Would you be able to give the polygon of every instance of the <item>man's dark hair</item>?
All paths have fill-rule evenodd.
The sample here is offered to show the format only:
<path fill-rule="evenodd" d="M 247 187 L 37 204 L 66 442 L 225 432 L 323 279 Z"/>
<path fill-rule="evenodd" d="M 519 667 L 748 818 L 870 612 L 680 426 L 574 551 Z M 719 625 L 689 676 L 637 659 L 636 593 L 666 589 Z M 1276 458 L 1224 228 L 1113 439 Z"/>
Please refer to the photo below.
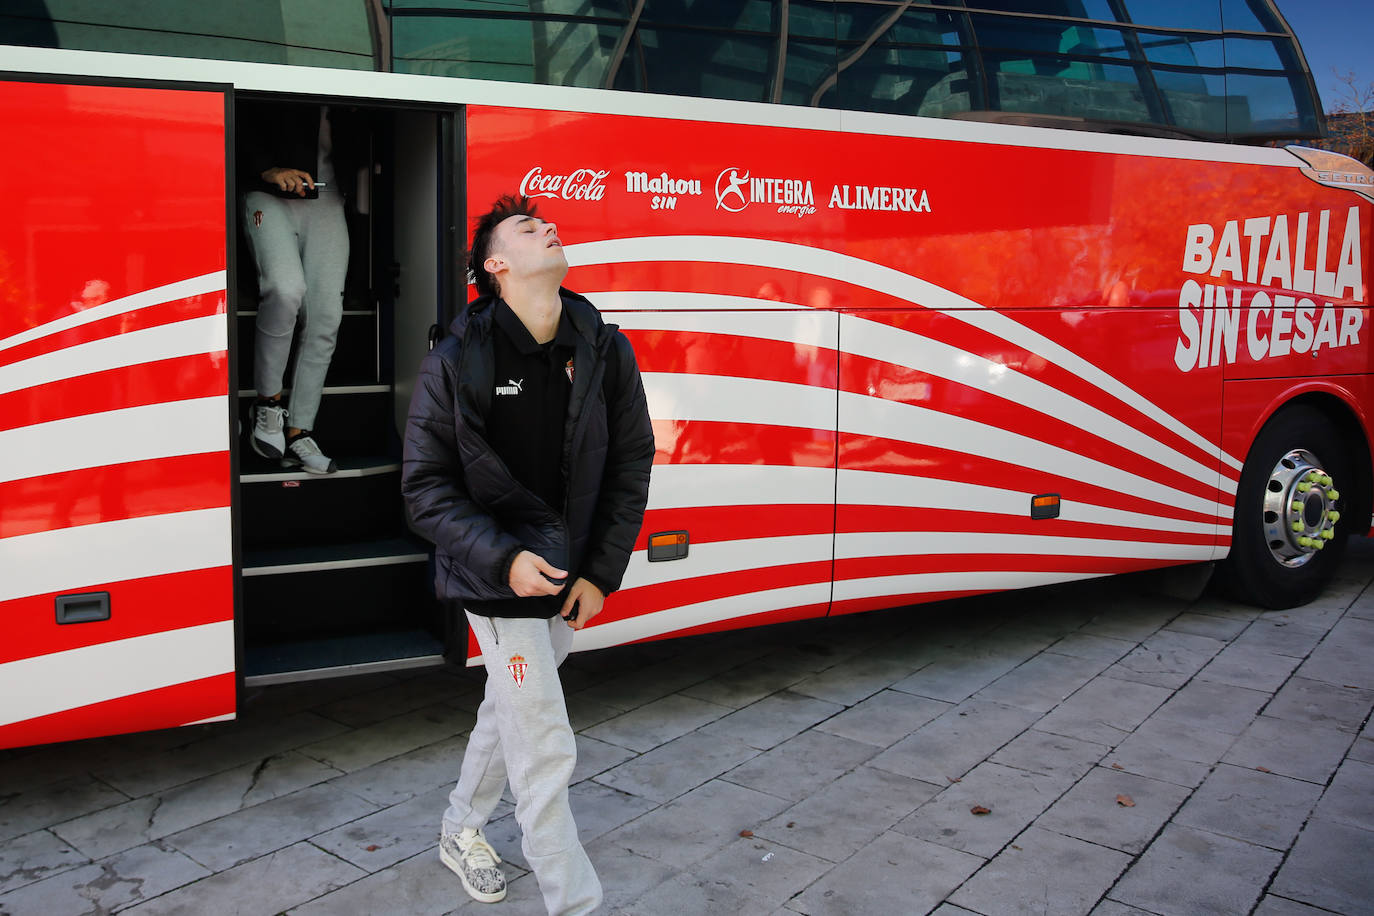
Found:
<path fill-rule="evenodd" d="M 476 286 L 479 294 L 486 296 L 499 294 L 499 284 L 483 266 L 490 254 L 492 234 L 496 226 L 508 218 L 515 215 L 537 217 L 537 207 L 526 196 L 504 195 L 496 200 L 485 214 L 476 221 L 471 241 L 468 268 L 469 274 Z"/>

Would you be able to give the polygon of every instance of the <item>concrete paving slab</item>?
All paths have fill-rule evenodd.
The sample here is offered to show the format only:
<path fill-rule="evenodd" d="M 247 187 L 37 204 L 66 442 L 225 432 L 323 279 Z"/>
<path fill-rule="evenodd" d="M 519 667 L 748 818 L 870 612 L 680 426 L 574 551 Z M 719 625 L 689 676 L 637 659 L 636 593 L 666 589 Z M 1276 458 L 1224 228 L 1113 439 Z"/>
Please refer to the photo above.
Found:
<path fill-rule="evenodd" d="M 363 876 L 336 889 L 317 894 L 304 903 L 288 911 L 293 916 L 342 916 L 346 914 L 405 914 L 409 916 L 437 916 L 450 912 L 466 903 L 474 903 L 463 889 L 458 878 L 439 862 L 437 849 L 431 848 L 382 871 Z"/>
<path fill-rule="evenodd" d="M 467 741 L 465 736 L 460 735 L 436 742 L 333 779 L 330 784 L 339 789 L 361 797 L 380 806 L 394 805 L 435 788 L 452 785 L 457 779 Z"/>
<path fill-rule="evenodd" d="M 720 738 L 693 732 L 662 744 L 647 753 L 632 758 L 597 776 L 596 781 L 613 788 L 662 803 L 666 803 L 691 790 L 710 781 L 759 754 L 757 749 L 730 738 Z"/>
<path fill-rule="evenodd" d="M 1113 590 L 1110 594 L 1111 606 L 1105 608 L 1079 629 L 1082 634 L 1108 637 L 1138 643 L 1148 638 L 1177 615 L 1179 608 L 1170 603 L 1152 601 L 1137 595 L 1119 594 Z"/>
<path fill-rule="evenodd" d="M 1154 913 L 1114 901 L 1105 897 L 1091 912 L 1090 916 L 1158 916 Z"/>
<path fill-rule="evenodd" d="M 315 707 L 313 712 L 356 729 L 440 702 L 451 702 L 461 693 L 471 690 L 470 680 L 456 676 L 447 669 L 439 669 L 419 676 L 397 681 L 379 688 L 338 698 Z"/>
<path fill-rule="evenodd" d="M 1270 612 L 1255 621 L 1234 641 L 1233 645 L 1294 657 L 1300 659 L 1305 658 L 1317 645 L 1327 632 L 1326 628 L 1306 625 L 1282 619 Z"/>
<path fill-rule="evenodd" d="M 1010 706 L 1020 707 L 1036 712 L 1045 713 L 1057 706 L 1107 667 L 1107 662 L 1048 654 L 1040 654 L 1026 661 L 976 693 L 977 697 Z"/>
<path fill-rule="evenodd" d="M 941 715 L 872 759 L 869 765 L 937 785 L 962 776 L 1030 725 L 1036 718 L 1035 712 L 974 699 L 966 701 Z"/>
<path fill-rule="evenodd" d="M 1343 824 L 1374 832 L 1374 765 L 1347 759 L 1338 768 L 1333 779 L 1323 794 L 1314 814 L 1318 818 Z"/>
<path fill-rule="evenodd" d="M 130 907 L 209 875 L 207 870 L 180 853 L 151 844 L 122 852 L 101 861 L 59 873 L 0 896 L 0 913 L 4 916 L 99 916 Z"/>
<path fill-rule="evenodd" d="M 1174 722 L 1190 728 L 1202 728 L 1238 736 L 1252 723 L 1269 698 L 1269 694 L 1259 690 L 1214 683 L 1198 679 L 1180 689 L 1162 705 L 1155 715 L 1161 720 Z"/>
<path fill-rule="evenodd" d="M 656 808 L 656 804 L 650 800 L 609 787 L 592 780 L 588 780 L 569 787 L 570 804 L 581 841 L 584 845 Z"/>
<path fill-rule="evenodd" d="M 1109 893 L 1109 898 L 1165 916 L 1193 916 L 1200 913 L 1247 913 L 1256 902 L 1267 880 L 1282 859 L 1280 853 L 1207 832 L 1179 825 L 1170 825 L 1162 832 Z"/>
<path fill-rule="evenodd" d="M 1110 751 L 1108 747 L 1074 738 L 1040 731 L 1032 727 L 1000 749 L 990 758 L 991 762 L 1054 777 L 1060 784 L 1069 785 L 1092 769 Z"/>
<path fill-rule="evenodd" d="M 1076 784 L 1035 821 L 1036 826 L 1129 853 L 1140 853 L 1190 794 L 1188 790 L 1176 785 L 1098 766 Z M 1117 800 L 1123 795 L 1135 804 L 1127 806 Z"/>
<path fill-rule="evenodd" d="M 44 878 L 89 863 L 89 859 L 49 831 L 40 830 L 0 843 L 0 898 L 7 892 L 38 881 Z"/>
<path fill-rule="evenodd" d="M 1104 766 L 1190 788 L 1198 786 L 1215 765 L 1238 740 L 1237 736 L 1200 727 L 1182 728 L 1178 723 L 1152 716 L 1141 725 L 1109 755 L 1103 761 Z"/>
<path fill-rule="evenodd" d="M 583 734 L 575 734 L 577 761 L 570 783 L 574 784 L 599 775 L 634 757 L 634 752 L 619 746 L 600 741 Z M 455 772 L 454 783 L 457 777 Z"/>
<path fill-rule="evenodd" d="M 1301 662 L 1299 658 L 1277 654 L 1254 646 L 1231 644 L 1211 660 L 1196 676 L 1200 680 L 1263 691 L 1271 694 L 1279 689 Z"/>
<path fill-rule="evenodd" d="M 1232 838 L 1282 851 L 1290 846 L 1321 795 L 1321 788 L 1313 784 L 1283 776 L 1220 763 L 1173 818 L 1173 823 L 1194 827 Z"/>
<path fill-rule="evenodd" d="M 866 654 L 849 659 L 795 683 L 790 688 L 793 692 L 845 706 L 851 706 L 876 694 L 896 682 L 910 675 L 921 666 L 909 660 L 874 658 Z"/>
<path fill-rule="evenodd" d="M 1068 783 L 1052 777 L 984 762 L 968 773 L 959 783 L 951 785 L 893 827 L 894 831 L 990 859 L 1052 804 Z M 979 808 L 988 810 L 983 815 L 975 813 Z"/>
<path fill-rule="evenodd" d="M 1072 632 L 1059 639 L 1045 650 L 1049 653 L 1103 662 L 1109 665 L 1123 658 L 1135 648 L 1137 642 L 1081 632 Z"/>
<path fill-rule="evenodd" d="M 1261 900 L 1259 904 L 1253 912 L 1252 916 L 1323 916 L 1330 912 L 1270 894 L 1266 894 Z"/>
<path fill-rule="evenodd" d="M 677 868 L 685 868 L 706 857 L 737 837 L 741 830 L 753 830 L 787 806 L 786 801 L 720 780 L 714 780 L 606 835 L 603 840 L 637 854 L 652 858 Z"/>
<path fill-rule="evenodd" d="M 1349 759 L 1357 760 L 1368 763 L 1374 763 L 1374 739 L 1367 737 L 1359 737 L 1351 747 L 1348 755 Z"/>
<path fill-rule="evenodd" d="M 675 694 L 653 701 L 594 726 L 586 731 L 587 736 L 639 752 L 644 752 L 688 733 L 731 712 L 731 708 L 691 697 Z"/>
<path fill-rule="evenodd" d="M 939 787 L 866 766 L 861 766 L 852 772 L 816 789 L 814 793 L 753 829 L 756 835 L 834 862 L 843 861 L 935 795 Z"/>
<path fill-rule="evenodd" d="M 950 703 L 919 697 L 893 690 L 883 690 L 833 717 L 817 724 L 816 729 L 837 736 L 885 748 L 890 746 L 953 707 Z"/>
<path fill-rule="evenodd" d="M 0 842 L 24 835 L 46 827 L 129 801 L 128 796 L 85 774 L 53 783 L 45 784 L 21 793 L 0 795 Z"/>
<path fill-rule="evenodd" d="M 91 859 L 99 859 L 316 784 L 339 775 L 338 771 L 296 752 L 288 752 L 201 778 L 154 795 L 146 796 L 55 825 L 52 830 Z"/>
<path fill-rule="evenodd" d="M 872 745 L 839 737 L 815 730 L 808 730 L 729 770 L 724 777 L 727 781 L 782 798 L 795 801 L 806 797 L 873 757 L 879 750 Z"/>
<path fill-rule="evenodd" d="M 378 809 L 376 805 L 326 785 L 319 785 L 304 789 L 169 836 L 162 842 L 181 851 L 214 871 L 223 871 L 246 861 L 260 857 L 364 816 Z"/>
<path fill-rule="evenodd" d="M 815 882 L 802 894 L 789 903 L 788 907 L 807 916 L 853 916 L 857 913 L 924 913 L 934 908 L 985 861 L 973 855 L 890 831 L 883 834 Z"/>
<path fill-rule="evenodd" d="M 1333 728 L 1311 723 L 1283 720 L 1264 715 L 1257 718 L 1235 742 L 1222 758 L 1223 762 L 1253 769 L 1263 768 L 1269 772 L 1304 780 L 1324 786 L 1351 745 L 1351 735 Z"/>
<path fill-rule="evenodd" d="M 300 752 L 342 772 L 352 772 L 454 736 L 468 733 L 476 722 L 473 714 L 445 703 L 438 703 L 336 736 L 302 746 Z"/>
<path fill-rule="evenodd" d="M 816 673 L 813 667 L 815 659 L 798 659 L 795 655 L 782 657 L 775 653 L 698 682 L 681 691 L 683 695 L 734 709 L 742 708 L 776 692 L 790 687 Z"/>
<path fill-rule="evenodd" d="M 700 729 L 702 734 L 719 738 L 729 738 L 760 750 L 767 750 L 842 711 L 844 707 L 838 704 L 783 690 L 716 720 Z"/>
<path fill-rule="evenodd" d="M 565 701 L 570 723 L 575 731 L 582 731 L 613 718 L 625 711 L 616 707 L 596 701 L 582 694 L 573 694 L 565 697 Z"/>
<path fill-rule="evenodd" d="M 1207 637 L 1228 643 L 1233 640 L 1250 625 L 1250 619 L 1232 614 L 1218 615 L 1204 612 L 1188 611 L 1178 615 L 1165 626 L 1162 630 Z"/>
<path fill-rule="evenodd" d="M 1362 728 L 1374 705 L 1374 691 L 1335 685 L 1295 675 L 1279 691 L 1264 709 L 1265 714 L 1275 718 L 1300 722 L 1330 725 L 1354 735 Z"/>
<path fill-rule="evenodd" d="M 1037 729 L 1111 747 L 1117 745 L 1170 697 L 1171 693 L 1167 688 L 1104 676 L 1100 676 L 1087 684 L 1036 723 Z"/>
<path fill-rule="evenodd" d="M 738 839 L 692 868 L 655 888 L 621 911 L 627 916 L 698 916 L 705 913 L 767 913 L 797 895 L 834 866 L 830 862 L 758 837 Z"/>
<path fill-rule="evenodd" d="M 1268 889 L 1270 893 L 1344 915 L 1369 913 L 1370 901 L 1374 901 L 1374 870 L 1369 867 L 1374 858 L 1374 833 L 1350 825 L 1327 820 L 1314 816 L 1309 821 Z"/>
<path fill-rule="evenodd" d="M 243 722 L 222 724 L 199 740 L 144 759 L 128 759 L 106 765 L 99 763 L 91 769 L 100 780 L 134 798 L 157 792 L 207 776 L 349 732 L 346 726 L 310 712 L 301 712 L 275 718 L 259 717 Z"/>
<path fill-rule="evenodd" d="M 988 652 L 978 645 L 952 651 L 946 656 L 923 667 L 909 676 L 891 685 L 892 689 L 922 697 L 954 703 L 959 703 L 990 684 L 1032 656 L 1035 652 L 1029 648 L 1005 653 Z"/>
<path fill-rule="evenodd" d="M 608 913 L 614 913 L 677 874 L 678 870 L 657 860 L 635 854 L 607 840 L 604 836 L 587 844 L 586 849 L 603 887 L 604 898 L 603 907 Z M 476 910 L 473 916 L 482 916 L 482 911 Z"/>
<path fill-rule="evenodd" d="M 1130 855 L 1032 826 L 1019 835 L 950 897 L 950 901 L 985 916 L 1038 916 L 1087 914 L 1131 862 Z"/>
<path fill-rule="evenodd" d="M 1355 619 L 1344 619 L 1337 622 L 1298 670 L 1298 676 L 1346 688 L 1350 687 L 1374 689 L 1374 664 L 1369 663 L 1374 654 L 1374 621 Z"/>
<path fill-rule="evenodd" d="M 1190 679 L 1225 646 L 1224 642 L 1212 638 L 1173 631 L 1160 630 L 1150 636 L 1126 657 L 1109 668 L 1105 673 L 1111 677 L 1173 689 L 1180 687 Z"/>
<path fill-rule="evenodd" d="M 437 844 L 442 814 L 447 807 L 447 789 L 440 788 L 375 812 L 311 837 L 312 844 L 370 873 L 392 866 Z"/>

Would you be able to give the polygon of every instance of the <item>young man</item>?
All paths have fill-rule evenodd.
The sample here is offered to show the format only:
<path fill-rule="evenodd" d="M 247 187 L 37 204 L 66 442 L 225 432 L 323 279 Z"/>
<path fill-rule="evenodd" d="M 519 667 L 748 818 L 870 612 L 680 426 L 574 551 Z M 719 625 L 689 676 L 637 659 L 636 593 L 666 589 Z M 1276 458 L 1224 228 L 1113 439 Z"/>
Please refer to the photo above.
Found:
<path fill-rule="evenodd" d="M 354 114 L 308 104 L 243 105 L 240 116 L 240 187 L 244 190 L 242 222 L 257 268 L 260 293 L 255 339 L 254 381 L 257 392 L 249 441 L 256 454 L 318 475 L 335 472 L 335 463 L 322 452 L 312 435 L 326 373 L 334 352 L 341 315 L 350 247 L 343 203 L 352 193 L 357 166 L 366 158 L 360 146 L 364 133 Z M 301 326 L 288 411 L 282 400 L 285 371 L 298 322 Z"/>
<path fill-rule="evenodd" d="M 442 601 L 465 611 L 487 667 L 486 690 L 441 830 L 440 856 L 473 898 L 493 903 L 505 896 L 505 879 L 482 831 L 510 778 L 525 853 L 550 914 L 590 914 L 602 900 L 601 885 L 579 840 L 567 798 L 576 751 L 557 670 L 569 650 L 574 633 L 600 613 L 605 596 L 619 586 L 643 518 L 655 445 L 644 393 L 631 345 L 586 299 L 560 287 L 568 268 L 555 225 L 539 218 L 527 198 L 503 197 L 478 221 L 470 249 L 470 268 L 480 295 L 453 321 L 450 334 L 423 361 L 411 404 L 404 448 L 403 491 L 412 522 L 436 544 L 437 588 Z"/>

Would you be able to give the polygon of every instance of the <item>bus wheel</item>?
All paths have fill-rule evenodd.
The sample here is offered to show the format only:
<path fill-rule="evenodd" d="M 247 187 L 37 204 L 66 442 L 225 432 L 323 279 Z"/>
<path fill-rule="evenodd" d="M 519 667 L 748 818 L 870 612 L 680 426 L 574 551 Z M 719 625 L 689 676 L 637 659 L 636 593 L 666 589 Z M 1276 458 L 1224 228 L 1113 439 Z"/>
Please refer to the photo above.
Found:
<path fill-rule="evenodd" d="M 1279 412 L 1261 429 L 1243 469 L 1237 492 L 1230 557 L 1218 568 L 1222 585 L 1234 597 L 1258 606 L 1276 609 L 1294 607 L 1314 600 L 1332 577 L 1344 550 L 1348 526 L 1340 525 L 1340 491 L 1353 483 L 1350 457 L 1336 429 L 1319 411 L 1298 405 Z"/>

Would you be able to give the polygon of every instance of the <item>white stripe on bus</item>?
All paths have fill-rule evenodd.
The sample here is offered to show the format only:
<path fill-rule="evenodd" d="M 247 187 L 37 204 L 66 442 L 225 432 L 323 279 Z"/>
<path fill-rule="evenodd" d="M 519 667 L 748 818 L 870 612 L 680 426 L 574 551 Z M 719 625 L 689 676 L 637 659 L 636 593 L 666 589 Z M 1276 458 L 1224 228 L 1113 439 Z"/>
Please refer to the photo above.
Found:
<path fill-rule="evenodd" d="M 72 417 L 0 431 L 0 454 L 6 457 L 0 468 L 0 482 L 135 461 L 225 451 L 229 448 L 229 417 L 227 396 L 217 396 L 140 406 Z"/>
<path fill-rule="evenodd" d="M 836 401 L 834 388 L 779 381 L 689 373 L 643 372 L 642 378 L 651 416 L 657 420 L 735 422 L 820 430 L 829 435 L 834 428 Z"/>
<path fill-rule="evenodd" d="M 0 367 L 0 394 L 103 371 L 185 356 L 226 351 L 228 346 L 227 318 L 218 314 L 123 333 L 73 346 Z"/>
<path fill-rule="evenodd" d="M 689 544 L 688 556 L 680 560 L 649 563 L 647 550 L 637 550 L 632 555 L 620 588 L 624 590 L 739 571 L 819 561 L 827 562 L 832 559 L 834 541 L 831 533 L 764 537 Z"/>
<path fill-rule="evenodd" d="M 1206 453 L 1240 470 L 1241 462 L 1105 371 L 1061 345 L 1002 314 L 940 286 L 886 266 L 826 249 L 766 239 L 722 236 L 683 235 L 642 237 L 593 241 L 565 246 L 565 253 L 571 266 L 619 263 L 701 261 L 783 269 L 840 280 L 899 298 L 923 308 L 946 310 L 955 318 L 983 329 L 1070 372 L 1154 420 Z"/>
<path fill-rule="evenodd" d="M 833 468 L 765 465 L 704 464 L 654 465 L 651 476 L 648 510 L 708 507 L 730 507 L 760 505 L 833 505 L 836 476 Z"/>
<path fill-rule="evenodd" d="M 108 642 L 0 664 L 0 727 L 234 671 L 234 622 L 223 621 Z"/>
<path fill-rule="evenodd" d="M 226 287 L 226 272 L 221 270 L 151 289 L 85 309 L 0 340 L 0 351 L 111 316 L 204 294 L 223 292 Z"/>
<path fill-rule="evenodd" d="M 611 321 L 623 329 L 665 331 L 718 335 L 725 337 L 763 339 L 836 351 L 838 313 L 807 310 L 785 312 L 749 311 L 741 312 L 681 311 L 618 312 Z M 720 345 L 729 346 L 732 341 L 722 340 Z"/>
<path fill-rule="evenodd" d="M 928 408 L 840 391 L 840 432 L 871 436 L 953 450 L 1067 478 L 1151 501 L 1160 505 L 1211 515 L 1219 515 L 1218 500 L 1197 496 L 1032 437 Z"/>
<path fill-rule="evenodd" d="M 1200 562 L 1212 559 L 1213 544 L 1183 544 L 1086 537 L 1066 537 L 974 531 L 883 531 L 879 532 L 842 533 L 836 534 L 836 559 L 855 559 L 898 556 L 934 555 L 954 555 L 967 556 L 1003 554 L 1031 557 L 1081 556 L 1114 559 L 1133 559 Z"/>
<path fill-rule="evenodd" d="M 891 325 L 848 314 L 841 316 L 840 348 L 843 352 L 923 371 L 1018 403 L 1051 417 L 1056 417 L 1167 468 L 1202 481 L 1218 480 L 1218 488 L 1234 495 L 1238 481 L 1220 476 L 1217 466 L 1210 467 L 1166 445 L 1129 424 L 1091 404 L 1017 370 L 984 357 Z"/>
<path fill-rule="evenodd" d="M 0 539 L 0 602 L 52 592 L 73 593 L 98 585 L 195 570 L 227 566 L 232 564 L 230 509 L 225 507 L 172 513 L 76 526 Z M 112 613 L 120 613 L 117 603 Z M 197 596 L 185 596 L 193 602 Z"/>
<path fill-rule="evenodd" d="M 864 598 L 913 596 L 955 591 L 1002 591 L 1100 577 L 1108 574 L 1071 571 L 958 571 L 954 572 L 936 572 L 837 580 L 834 584 L 834 598 L 835 602 Z"/>
<path fill-rule="evenodd" d="M 843 469 L 838 474 L 836 502 L 841 506 L 901 506 L 927 511 L 958 510 L 1003 514 L 1024 519 L 1029 517 L 1032 493 L 982 485 L 879 471 Z M 1216 535 L 1218 525 L 1210 521 L 1194 521 L 1107 507 L 1065 498 L 1061 504 L 1061 520 L 1090 524 L 1207 535 Z M 1221 507 L 1229 519 L 1229 508 Z"/>

